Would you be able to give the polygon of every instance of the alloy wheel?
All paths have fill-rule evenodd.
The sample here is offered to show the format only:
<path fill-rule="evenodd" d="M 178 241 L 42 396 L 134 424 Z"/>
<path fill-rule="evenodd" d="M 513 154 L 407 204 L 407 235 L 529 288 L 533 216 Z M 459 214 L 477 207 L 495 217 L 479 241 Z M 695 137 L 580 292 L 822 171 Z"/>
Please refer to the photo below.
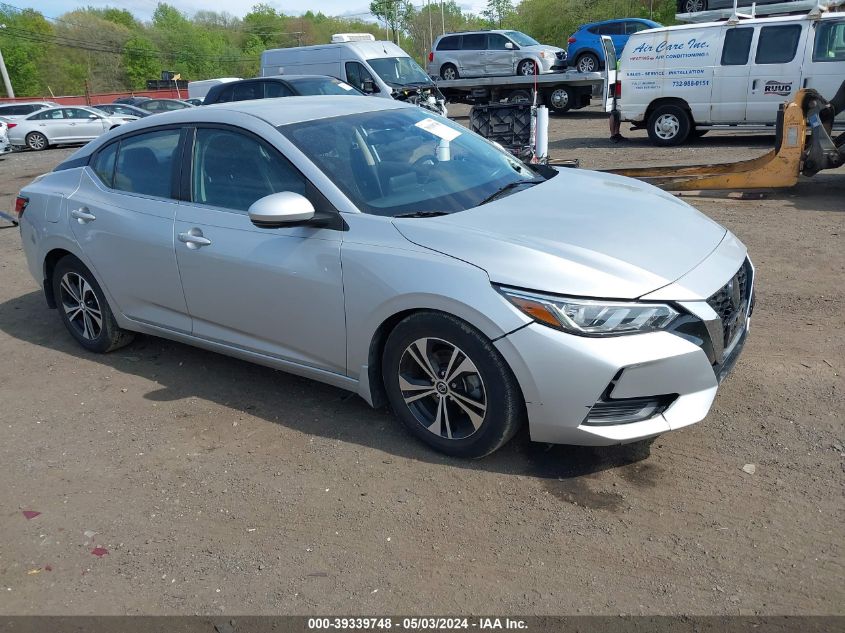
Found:
<path fill-rule="evenodd" d="M 26 140 L 29 147 L 33 150 L 43 150 L 46 146 L 47 140 L 42 134 L 38 133 L 33 133 L 28 136 Z"/>
<path fill-rule="evenodd" d="M 657 137 L 668 142 L 676 137 L 680 131 L 681 123 L 678 118 L 678 117 L 673 114 L 664 114 L 658 117 L 654 125 L 654 131 Z"/>
<path fill-rule="evenodd" d="M 529 60 L 521 63 L 519 67 L 519 73 L 524 76 L 533 76 L 535 73 L 535 63 Z"/>
<path fill-rule="evenodd" d="M 60 284 L 61 304 L 69 323 L 84 340 L 96 340 L 102 332 L 103 320 L 102 311 L 96 295 L 91 285 L 80 275 L 74 272 L 67 272 L 62 278 Z"/>
<path fill-rule="evenodd" d="M 684 6 L 687 13 L 699 12 L 704 10 L 706 6 L 704 0 L 686 0 Z"/>
<path fill-rule="evenodd" d="M 418 422 L 431 433 L 444 439 L 459 440 L 469 437 L 478 431 L 484 422 L 487 406 L 487 396 L 483 380 L 476 365 L 464 351 L 446 340 L 435 338 L 421 338 L 416 340 L 405 349 L 400 360 L 397 378 L 403 400 Z"/>
<path fill-rule="evenodd" d="M 596 68 L 596 64 L 594 59 L 591 55 L 586 55 L 579 59 L 578 64 L 578 70 L 585 73 L 589 72 L 593 72 Z"/>
<path fill-rule="evenodd" d="M 449 66 L 444 68 L 442 72 L 442 78 L 445 80 L 452 80 L 456 79 L 457 73 L 453 67 Z"/>

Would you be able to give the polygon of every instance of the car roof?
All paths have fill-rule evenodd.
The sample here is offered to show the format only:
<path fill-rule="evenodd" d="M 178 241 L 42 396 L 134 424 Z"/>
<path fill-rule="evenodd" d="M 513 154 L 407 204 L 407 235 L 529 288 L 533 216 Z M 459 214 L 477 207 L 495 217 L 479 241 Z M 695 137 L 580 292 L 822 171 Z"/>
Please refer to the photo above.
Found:
<path fill-rule="evenodd" d="M 46 101 L 13 101 L 9 102 L 4 102 L 0 103 L 0 107 L 12 106 L 31 105 L 41 105 L 54 106 L 56 102 Z"/>

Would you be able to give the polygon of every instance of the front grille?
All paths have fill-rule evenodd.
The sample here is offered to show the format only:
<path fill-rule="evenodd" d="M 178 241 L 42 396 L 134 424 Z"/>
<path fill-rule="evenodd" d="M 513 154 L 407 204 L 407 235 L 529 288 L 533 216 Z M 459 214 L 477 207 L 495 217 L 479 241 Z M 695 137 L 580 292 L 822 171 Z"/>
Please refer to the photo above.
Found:
<path fill-rule="evenodd" d="M 707 302 L 720 318 L 722 327 L 723 347 L 727 350 L 733 342 L 737 335 L 744 330 L 752 284 L 751 263 L 747 258 L 743 264 L 728 283 L 707 299 Z"/>

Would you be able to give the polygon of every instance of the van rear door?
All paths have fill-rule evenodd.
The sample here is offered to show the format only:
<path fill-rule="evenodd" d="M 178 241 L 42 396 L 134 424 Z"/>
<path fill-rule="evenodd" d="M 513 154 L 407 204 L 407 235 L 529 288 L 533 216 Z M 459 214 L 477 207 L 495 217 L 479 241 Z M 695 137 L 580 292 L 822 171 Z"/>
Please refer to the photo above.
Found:
<path fill-rule="evenodd" d="M 746 122 L 774 124 L 780 104 L 793 99 L 801 84 L 801 70 L 804 60 L 804 52 L 809 22 L 805 20 L 795 23 L 769 25 L 760 27 L 757 34 L 756 44 L 753 48 L 753 61 L 748 81 Z"/>
<path fill-rule="evenodd" d="M 815 89 L 828 100 L 832 99 L 845 79 L 845 17 L 834 19 L 825 19 L 815 22 L 808 38 L 802 81 L 802 87 Z M 845 120 L 845 111 L 838 116 L 836 120 Z"/>
<path fill-rule="evenodd" d="M 615 87 L 617 79 L 617 58 L 614 44 L 611 36 L 601 35 L 601 43 L 605 57 L 605 111 L 610 112 L 614 109 L 615 95 Z"/>

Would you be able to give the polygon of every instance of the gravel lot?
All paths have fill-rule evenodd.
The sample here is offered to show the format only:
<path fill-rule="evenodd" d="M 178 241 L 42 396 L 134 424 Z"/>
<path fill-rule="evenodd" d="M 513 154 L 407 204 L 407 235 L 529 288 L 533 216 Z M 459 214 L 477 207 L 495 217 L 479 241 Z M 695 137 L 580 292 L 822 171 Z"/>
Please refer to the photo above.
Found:
<path fill-rule="evenodd" d="M 334 388 L 150 336 L 107 356 L 89 355 L 71 340 L 26 270 L 17 229 L 0 232 L 0 614 L 382 614 L 389 613 L 640 614 L 845 614 L 843 485 L 845 481 L 843 370 L 845 365 L 845 169 L 828 172 L 760 200 L 692 199 L 691 203 L 732 230 L 747 244 L 758 270 L 758 301 L 752 334 L 742 357 L 705 421 L 645 445 L 597 449 L 531 444 L 524 433 L 502 451 L 477 463 L 436 455 L 410 438 L 388 413 Z M 773 144 L 773 137 L 714 134 L 681 149 L 654 149 L 638 131 L 624 144 L 609 143 L 605 115 L 591 109 L 552 119 L 552 156 L 579 159 L 586 168 L 732 161 L 757 156 Z M 19 188 L 69 155 L 69 149 L 0 157 L 0 208 L 7 210 Z M 28 520 L 23 511 L 42 513 Z"/>

